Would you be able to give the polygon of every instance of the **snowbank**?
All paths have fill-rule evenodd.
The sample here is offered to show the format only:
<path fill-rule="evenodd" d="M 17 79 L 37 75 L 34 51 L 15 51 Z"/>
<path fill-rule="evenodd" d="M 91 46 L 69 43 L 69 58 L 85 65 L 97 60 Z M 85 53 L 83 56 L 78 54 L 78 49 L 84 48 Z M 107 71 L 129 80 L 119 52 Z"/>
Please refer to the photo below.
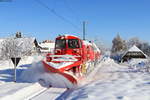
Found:
<path fill-rule="evenodd" d="M 45 72 L 43 68 L 43 66 L 42 62 L 37 62 L 39 63 L 34 63 L 27 69 L 23 72 L 22 73 L 20 77 L 20 81 L 21 80 L 24 82 L 28 82 L 33 83 L 34 82 L 38 82 L 39 77 Z"/>
<path fill-rule="evenodd" d="M 150 72 L 150 61 L 147 59 L 132 59 L 128 62 L 130 70 L 130 71 L 143 72 Z"/>
<path fill-rule="evenodd" d="M 49 73 L 44 70 L 44 66 L 43 66 L 42 62 L 37 62 L 39 63 L 33 63 L 30 68 L 29 68 L 22 73 L 20 77 L 20 81 L 21 80 L 24 82 L 34 83 L 35 82 L 39 82 L 42 86 L 46 87 L 53 86 L 51 87 L 66 88 L 73 88 L 74 86 L 70 81 L 63 77 L 63 76 L 56 73 Z"/>
<path fill-rule="evenodd" d="M 72 92 L 71 95 L 65 100 L 150 100 L 150 95 L 149 97 L 150 91 L 150 73 L 144 73 L 136 72 L 138 73 L 132 72 L 128 72 L 128 66 L 125 66 L 119 65 L 115 63 L 110 59 L 104 59 L 100 65 L 96 67 L 97 69 L 96 73 L 92 75 L 95 75 L 95 80 L 91 82 L 81 86 Z M 97 68 L 98 67 L 100 68 Z"/>

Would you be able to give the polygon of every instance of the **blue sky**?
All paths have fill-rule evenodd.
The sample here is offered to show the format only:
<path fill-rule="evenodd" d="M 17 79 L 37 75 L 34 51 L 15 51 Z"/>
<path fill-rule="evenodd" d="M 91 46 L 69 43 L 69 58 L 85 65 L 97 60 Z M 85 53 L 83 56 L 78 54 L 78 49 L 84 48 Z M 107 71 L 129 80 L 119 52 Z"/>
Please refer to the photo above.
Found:
<path fill-rule="evenodd" d="M 34 36 L 40 41 L 47 39 L 53 40 L 59 34 L 71 34 L 79 36 L 82 36 L 82 20 L 87 22 L 86 28 L 87 34 L 87 38 L 91 39 L 96 38 L 100 39 L 109 45 L 116 34 L 119 32 L 122 38 L 127 39 L 133 37 L 138 37 L 143 40 L 150 42 L 150 5 L 150 0 L 39 0 L 48 6 L 51 10 L 55 11 L 58 15 L 62 16 L 67 20 L 67 22 L 55 15 L 49 10 L 44 7 L 34 0 L 12 0 L 12 2 L 0 2 L 0 37 L 5 37 L 11 35 L 17 31 L 21 31 L 27 36 Z M 73 25 L 69 23 L 73 23 Z"/>

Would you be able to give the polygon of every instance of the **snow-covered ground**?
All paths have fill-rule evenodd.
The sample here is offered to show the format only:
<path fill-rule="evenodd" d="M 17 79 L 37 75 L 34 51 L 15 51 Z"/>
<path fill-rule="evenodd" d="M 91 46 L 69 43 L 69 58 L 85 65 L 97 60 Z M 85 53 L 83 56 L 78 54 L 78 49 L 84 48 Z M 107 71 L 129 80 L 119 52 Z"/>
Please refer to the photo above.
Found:
<path fill-rule="evenodd" d="M 102 62 L 98 67 L 99 67 L 94 77 L 93 75 L 93 78 L 95 78 L 95 81 L 79 87 L 75 90 L 72 93 L 67 99 L 68 100 L 150 100 L 150 73 L 146 72 L 137 72 L 129 70 L 129 68 L 128 66 L 120 65 L 117 64 L 110 59 L 106 59 L 108 60 Z"/>
<path fill-rule="evenodd" d="M 14 66 L 13 63 L 10 61 L 0 61 L 0 91 L 1 89 L 0 94 L 0 100 L 11 100 L 13 97 L 13 100 L 21 100 L 26 98 L 26 97 L 31 95 L 36 92 L 37 92 L 44 88 L 42 87 L 37 83 L 31 83 L 23 82 L 23 81 L 20 76 L 24 70 L 25 70 L 32 65 L 30 64 L 37 61 L 39 61 L 43 58 L 42 57 L 36 56 L 33 57 L 26 57 L 22 58 L 22 59 L 19 63 L 17 69 L 17 83 L 13 82 L 14 78 L 13 76 L 14 74 L 14 68 L 13 70 Z"/>
<path fill-rule="evenodd" d="M 108 100 L 150 100 L 150 74 L 149 72 L 145 72 L 131 71 L 131 64 L 119 64 L 115 63 L 112 59 L 108 58 L 104 58 L 99 65 L 96 66 L 94 71 L 89 74 L 85 80 L 80 83 L 78 87 L 72 90 L 70 90 L 54 88 L 46 89 L 48 88 L 43 87 L 37 82 L 36 81 L 37 76 L 38 78 L 38 74 L 35 70 L 35 68 L 31 68 L 26 74 L 24 73 L 28 68 L 29 67 L 34 66 L 39 66 L 40 63 L 35 63 L 40 61 L 43 58 L 39 56 L 34 56 L 32 57 L 24 58 L 19 64 L 20 67 L 17 68 L 17 81 L 15 84 L 13 81 L 13 64 L 9 61 L 1 61 L 0 64 L 0 100 L 11 100 L 13 97 L 13 100 L 56 100 Z M 39 96 L 35 96 L 39 93 L 42 93 L 41 95 Z M 43 93 L 42 92 L 44 91 L 47 91 Z"/>
<path fill-rule="evenodd" d="M 14 66 L 12 62 L 10 61 L 1 61 L 0 66 L 0 100 L 12 100 L 10 99 L 17 100 L 41 100 L 42 97 L 43 99 L 44 100 L 49 100 L 49 99 L 53 100 L 55 99 L 67 90 L 66 88 L 50 88 L 44 87 L 39 84 L 38 79 L 44 73 L 43 68 L 41 61 L 44 58 L 41 56 L 34 56 L 30 57 L 26 57 L 22 58 L 22 59 L 19 63 L 18 67 L 17 68 L 17 82 L 13 82 L 14 76 L 13 78 L 14 72 Z M 50 95 L 48 97 L 48 94 L 52 94 Z"/>

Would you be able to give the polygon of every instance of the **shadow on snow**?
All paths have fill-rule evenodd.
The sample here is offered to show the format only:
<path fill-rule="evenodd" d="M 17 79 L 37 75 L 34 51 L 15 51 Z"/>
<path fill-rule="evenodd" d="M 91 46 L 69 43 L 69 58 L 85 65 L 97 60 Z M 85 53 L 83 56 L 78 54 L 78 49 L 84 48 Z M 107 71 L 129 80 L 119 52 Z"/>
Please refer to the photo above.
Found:
<path fill-rule="evenodd" d="M 14 69 L 3 69 L 5 70 L 0 70 L 0 81 L 7 82 L 13 82 L 14 80 L 14 71 L 15 73 Z M 16 77 L 17 75 L 16 79 L 16 83 L 30 83 L 32 82 L 27 82 L 22 80 L 20 77 L 23 71 L 25 71 L 29 66 L 30 68 L 31 64 L 27 64 L 25 65 L 21 65 L 18 67 L 24 68 L 26 69 L 16 69 Z"/>

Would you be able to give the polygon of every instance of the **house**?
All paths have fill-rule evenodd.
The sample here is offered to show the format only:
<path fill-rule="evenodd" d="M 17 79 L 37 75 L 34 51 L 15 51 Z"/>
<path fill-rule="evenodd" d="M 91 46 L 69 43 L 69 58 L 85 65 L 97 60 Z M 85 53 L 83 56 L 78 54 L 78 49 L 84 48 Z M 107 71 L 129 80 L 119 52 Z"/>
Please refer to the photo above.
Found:
<path fill-rule="evenodd" d="M 14 41 L 17 45 L 19 50 L 19 48 L 23 49 L 20 51 L 30 51 L 27 53 L 31 53 L 26 55 L 28 55 L 38 53 L 40 53 L 40 46 L 39 46 L 37 41 L 35 37 L 23 37 L 21 32 L 16 32 L 15 37 L 11 39 L 13 39 L 13 43 Z"/>
<path fill-rule="evenodd" d="M 53 42 L 41 42 L 43 43 L 39 43 L 39 45 L 41 48 L 40 49 L 41 53 L 53 53 L 55 45 L 55 43 Z"/>
<path fill-rule="evenodd" d="M 129 49 L 129 50 L 125 52 L 121 59 L 122 62 L 127 61 L 133 58 L 139 58 L 146 59 L 147 57 L 146 53 L 145 55 L 144 52 L 140 50 L 137 46 L 134 45 L 134 46 Z"/>

